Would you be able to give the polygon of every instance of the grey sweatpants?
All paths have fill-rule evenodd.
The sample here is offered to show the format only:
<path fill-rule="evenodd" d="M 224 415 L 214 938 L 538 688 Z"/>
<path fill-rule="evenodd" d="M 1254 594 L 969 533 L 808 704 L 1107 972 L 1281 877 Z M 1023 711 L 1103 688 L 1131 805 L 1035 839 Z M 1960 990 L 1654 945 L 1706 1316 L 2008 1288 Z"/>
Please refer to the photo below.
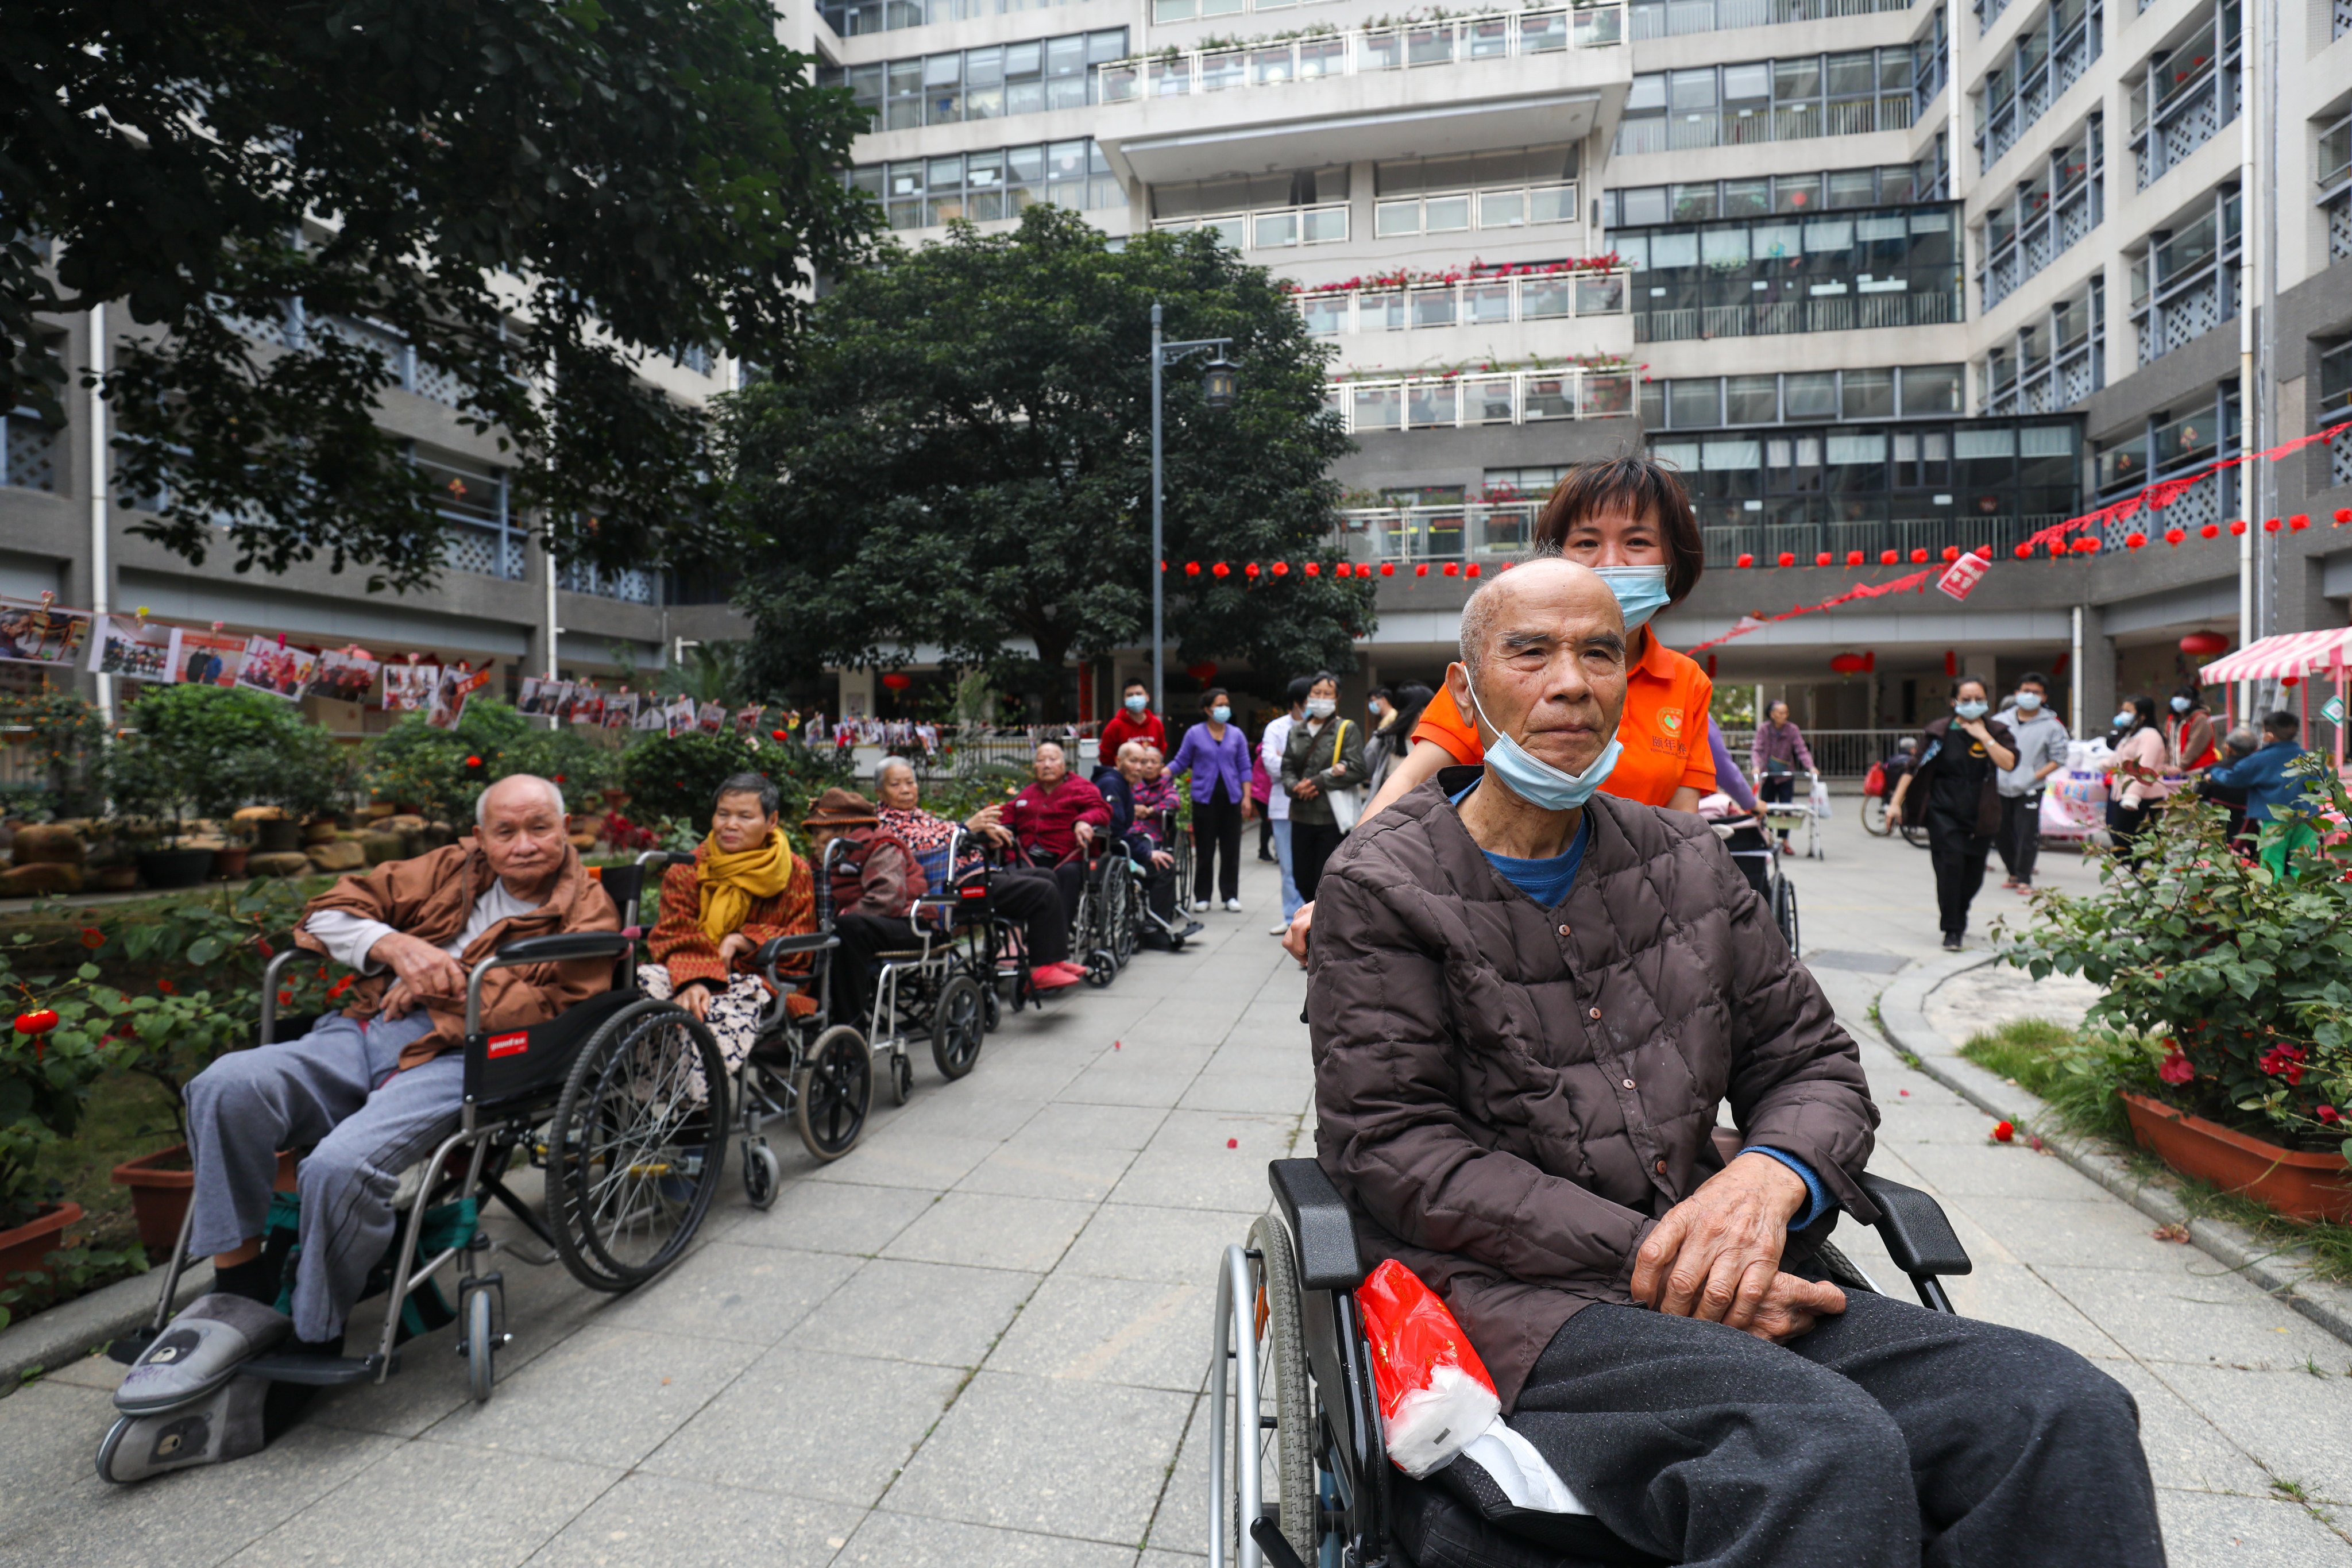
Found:
<path fill-rule="evenodd" d="M 295 1333 L 306 1341 L 326 1341 L 340 1333 L 369 1273 L 394 1235 L 393 1201 L 401 1174 L 457 1127 L 462 1105 L 463 1056 L 448 1052 L 404 1072 L 397 1069 L 401 1049 L 430 1030 L 430 1020 L 421 1009 L 400 1020 L 362 1023 L 336 1015 L 325 1016 L 302 1037 L 225 1055 L 190 1082 L 185 1092 L 194 1179 L 191 1250 L 198 1256 L 231 1251 L 263 1232 L 281 1148 L 315 1145 L 298 1168 L 300 1247 L 292 1301 Z"/>

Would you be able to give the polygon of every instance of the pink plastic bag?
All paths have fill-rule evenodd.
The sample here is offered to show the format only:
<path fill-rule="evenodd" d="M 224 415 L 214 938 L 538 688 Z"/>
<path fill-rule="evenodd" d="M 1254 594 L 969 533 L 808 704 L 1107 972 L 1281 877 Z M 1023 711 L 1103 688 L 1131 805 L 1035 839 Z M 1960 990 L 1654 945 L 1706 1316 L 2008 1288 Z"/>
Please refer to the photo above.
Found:
<path fill-rule="evenodd" d="M 1491 1377 L 1472 1344 L 1445 1304 L 1405 1266 L 1391 1258 L 1381 1263 L 1356 1291 L 1372 1355 L 1385 1443 L 1391 1459 L 1409 1475 L 1423 1478 L 1451 1462 L 1463 1447 L 1486 1429 L 1499 1413 L 1499 1399 Z"/>

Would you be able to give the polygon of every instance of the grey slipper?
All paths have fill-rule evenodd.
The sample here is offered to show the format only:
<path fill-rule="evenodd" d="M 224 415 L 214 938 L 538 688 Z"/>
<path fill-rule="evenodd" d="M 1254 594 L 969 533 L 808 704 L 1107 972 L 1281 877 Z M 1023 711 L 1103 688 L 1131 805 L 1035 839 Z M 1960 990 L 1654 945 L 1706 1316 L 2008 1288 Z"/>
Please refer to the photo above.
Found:
<path fill-rule="evenodd" d="M 174 1470 L 236 1459 L 259 1450 L 264 1443 L 264 1406 L 270 1384 L 261 1379 L 232 1377 L 226 1386 L 178 1408 L 152 1414 L 120 1416 L 105 1436 L 96 1461 L 99 1478 L 112 1484 L 127 1484 Z"/>
<path fill-rule="evenodd" d="M 215 1292 L 194 1300 L 143 1352 L 121 1383 L 113 1401 L 126 1415 L 141 1416 L 174 1409 L 213 1393 L 235 1376 L 240 1364 L 271 1348 L 291 1331 L 290 1320 L 267 1306 L 240 1296 Z"/>

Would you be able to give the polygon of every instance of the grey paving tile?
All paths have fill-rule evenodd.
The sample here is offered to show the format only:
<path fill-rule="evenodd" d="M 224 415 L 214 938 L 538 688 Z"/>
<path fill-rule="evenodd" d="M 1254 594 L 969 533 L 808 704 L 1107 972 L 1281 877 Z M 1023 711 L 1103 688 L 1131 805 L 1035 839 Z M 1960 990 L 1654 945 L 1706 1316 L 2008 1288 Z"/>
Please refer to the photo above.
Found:
<path fill-rule="evenodd" d="M 430 1438 L 488 1449 L 538 1453 L 583 1463 L 625 1468 L 650 1452 L 761 1353 L 760 1345 L 699 1333 L 648 1333 L 600 1323 L 583 1330 L 496 1385 L 490 1402 L 466 1403 L 428 1430 Z"/>
<path fill-rule="evenodd" d="M 289 1519 L 229 1560 L 240 1568 L 268 1568 L 273 1565 L 379 1563 L 394 1553 L 404 1567 L 431 1568 L 520 1563 L 618 1479 L 620 1471 L 530 1454 L 489 1451 L 423 1440 L 403 1445 L 345 1486 Z"/>
<path fill-rule="evenodd" d="M 2137 1356 L 2161 1361 L 2293 1368 L 2312 1358 L 2327 1366 L 2352 1352 L 2340 1341 L 2225 1268 L 2203 1252 L 2183 1246 L 2171 1247 L 2175 1268 L 2168 1270 L 2075 1268 L 2046 1264 L 2040 1271 L 2079 1309 Z"/>
<path fill-rule="evenodd" d="M 43 1380 L 50 1383 L 101 1390 L 110 1394 L 130 1369 L 101 1350 L 43 1373 Z"/>
<path fill-rule="evenodd" d="M 835 1355 L 786 1344 L 772 1350 L 637 1467 L 643 1472 L 865 1506 L 876 1500 L 950 1400 L 966 1374 L 952 1367 Z"/>
<path fill-rule="evenodd" d="M 2153 1370 L 2127 1362 L 2100 1362 L 2100 1369 L 2121 1383 L 2131 1394 L 2139 1410 L 2141 1443 L 2157 1486 L 2203 1491 L 2231 1492 L 2263 1498 L 2270 1497 L 2269 1475 L 2223 1431 L 2167 1384 L 2160 1369 Z"/>
<path fill-rule="evenodd" d="M 1206 1394 L 1193 1400 L 1180 1453 L 1162 1488 L 1158 1508 L 1150 1528 L 1146 1545 L 1153 1551 L 1205 1557 L 1208 1544 L 1210 1466 L 1206 1413 Z"/>
<path fill-rule="evenodd" d="M 834 1352 L 967 1367 L 978 1366 L 1037 1286 L 1038 1275 L 1003 1269 L 969 1268 L 891 1259 L 870 1260 L 793 1331 L 787 1344 Z"/>
<path fill-rule="evenodd" d="M 1261 1212 L 1270 1199 L 1266 1163 L 1292 1153 L 1298 1124 L 1296 1115 L 1183 1110 L 1174 1112 L 1125 1174 L 1113 1194 L 1116 1201 L 1236 1212 Z"/>
<path fill-rule="evenodd" d="M 1312 1070 L 1289 1068 L 1275 1071 L 1253 1071 L 1228 1067 L 1222 1053 L 1219 1060 L 1203 1071 L 1180 1099 L 1177 1109 L 1219 1111 L 1264 1111 L 1276 1108 L 1304 1105 L 1313 1090 Z"/>
<path fill-rule="evenodd" d="M 2342 1563 L 2352 1561 L 2352 1548 L 2294 1502 L 2167 1489 L 2158 1490 L 2157 1500 L 2169 1568 L 2245 1568 L 2249 1564 Z"/>
<path fill-rule="evenodd" d="M 1045 1105 L 1023 1129 L 1023 1135 L 1062 1147 L 1139 1150 L 1148 1144 L 1167 1116 L 1164 1109 L 1057 1101 Z"/>
<path fill-rule="evenodd" d="M 843 1565 L 874 1565 L 877 1568 L 1129 1568 L 1136 1554 L 1128 1547 L 878 1510 L 869 1514 L 836 1561 Z"/>
<path fill-rule="evenodd" d="M 1099 1381 L 1193 1392 L 1202 1387 L 1207 1375 L 1211 1291 L 1204 1284 L 1113 1279 L 1057 1271 L 1039 1288 L 988 1362 L 989 1370 L 1066 1379 Z"/>
<path fill-rule="evenodd" d="M 2050 1203 L 2028 1199 L 1971 1196 L 1951 1198 L 1945 1206 L 1998 1238 L 2002 1248 L 2020 1260 L 2032 1264 L 2167 1272 L 2178 1268 L 2181 1247 L 2154 1239 L 2155 1222 L 2110 1196 L 2077 1203 Z"/>
<path fill-rule="evenodd" d="M 780 1568 L 816 1568 L 832 1562 L 863 1519 L 862 1510 L 849 1506 L 716 1486 L 677 1478 L 637 1473 L 626 1477 L 601 1497 L 531 1559 L 533 1568 L 731 1568 L 752 1563 Z"/>
<path fill-rule="evenodd" d="M 776 1205 L 763 1213 L 753 1211 L 711 1238 L 737 1246 L 782 1247 L 868 1256 L 876 1253 L 929 1206 L 936 1194 L 916 1188 L 827 1181 L 798 1183 L 780 1194 Z"/>
<path fill-rule="evenodd" d="M 1916 1142 L 1896 1145 L 1896 1152 L 1941 1193 L 1957 1196 L 1984 1196 L 2070 1202 L 2108 1202 L 2106 1191 L 2052 1153 L 2038 1153 L 2023 1143 L 1969 1145 L 1934 1142 Z"/>
<path fill-rule="evenodd" d="M 1058 1096 L 1062 1101 L 1172 1109 L 1189 1089 L 1199 1072 L 1197 1067 L 1177 1065 L 1162 1068 L 1095 1067 L 1077 1076 Z"/>
<path fill-rule="evenodd" d="M 2113 1360 L 2125 1355 L 2125 1348 L 2036 1272 L 2020 1264 L 1979 1265 L 1970 1275 L 1946 1281 L 1961 1313 L 2042 1334 L 2096 1361 Z M 1901 1284 L 1889 1284 L 1889 1289 L 1903 1290 Z"/>
<path fill-rule="evenodd" d="M 92 1464 L 100 1442 L 115 1415 L 109 1397 L 95 1391 L 42 1383 L 0 1401 L 0 1563 L 73 1564 L 73 1568 L 148 1568 L 159 1563 L 220 1561 L 395 1450 L 397 1440 L 376 1435 L 320 1426 L 299 1426 L 263 1452 L 235 1463 L 178 1473 L 127 1489 L 99 1481 Z"/>
<path fill-rule="evenodd" d="M 627 1294 L 599 1321 L 604 1325 L 641 1329 L 659 1333 L 704 1336 L 766 1345 L 774 1343 L 860 1266 L 845 1255 L 713 1242 L 699 1248 L 662 1277 Z"/>
<path fill-rule="evenodd" d="M 959 1183 L 956 1190 L 1097 1202 L 1106 1197 L 1134 1158 L 1134 1151 L 1069 1143 L 1025 1131 L 1011 1138 Z"/>
<path fill-rule="evenodd" d="M 808 1179 L 814 1183 L 842 1183 L 945 1191 L 994 1149 L 1000 1140 L 922 1131 L 917 1128 L 896 1137 L 887 1127 L 868 1134 L 850 1154 L 814 1172 Z"/>
<path fill-rule="evenodd" d="M 1049 1068 L 1047 1084 L 1022 1083 L 1018 1091 L 1013 1084 L 1039 1077 L 1035 1069 L 1009 1065 L 983 1080 L 976 1076 L 951 1084 L 940 1079 L 929 1064 L 927 1048 L 919 1058 L 915 1098 L 887 1124 L 887 1139 L 877 1131 L 877 1142 L 934 1135 L 994 1141 L 1011 1136 L 1028 1121 L 1052 1093 L 1075 1074 L 1075 1069 Z M 976 1075 L 989 1065 L 985 1055 Z"/>
<path fill-rule="evenodd" d="M 1176 1451 L 1192 1399 L 1183 1394 L 1094 1383 L 1081 1384 L 983 1371 L 975 1377 L 885 1500 L 890 1510 L 1139 1546 L 1151 1514 L 1160 1479 Z"/>
<path fill-rule="evenodd" d="M 1039 1272 L 1053 1268 L 1094 1212 L 1093 1205 L 1064 1200 L 955 1191 L 947 1194 L 884 1248 L 886 1257 Z"/>
<path fill-rule="evenodd" d="M 1057 1272 L 1172 1282 L 1202 1282 L 1213 1279 L 1227 1245 L 1245 1241 L 1252 1214 L 1264 1212 L 1271 1200 L 1267 1196 L 1251 1213 L 1174 1209 L 1134 1204 L 1107 1203 L 1097 1210 Z"/>
<path fill-rule="evenodd" d="M 2231 1367 L 2160 1364 L 2150 1369 L 2276 1477 L 2293 1479 L 2352 1513 L 2352 1378 L 2344 1374 L 2344 1354 L 2337 1355 L 2335 1376 L 2315 1377 L 2304 1371 L 2243 1371 Z"/>

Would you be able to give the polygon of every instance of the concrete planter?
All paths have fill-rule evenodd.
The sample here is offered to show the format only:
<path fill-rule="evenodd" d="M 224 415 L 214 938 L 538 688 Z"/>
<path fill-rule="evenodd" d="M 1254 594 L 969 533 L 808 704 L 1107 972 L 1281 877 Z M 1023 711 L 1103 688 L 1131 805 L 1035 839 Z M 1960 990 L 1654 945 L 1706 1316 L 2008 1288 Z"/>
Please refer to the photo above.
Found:
<path fill-rule="evenodd" d="M 2137 1142 L 2181 1174 L 2212 1183 L 2225 1191 L 2251 1197 L 2290 1219 L 2352 1221 L 2352 1173 L 2341 1154 L 2291 1151 L 2128 1091 L 2120 1091 Z"/>
<path fill-rule="evenodd" d="M 0 1232 L 0 1284 L 7 1284 L 12 1274 L 27 1274 L 35 1277 L 15 1281 L 21 1286 L 37 1287 L 46 1285 L 46 1276 L 39 1275 L 44 1258 L 65 1246 L 64 1230 L 82 1218 L 84 1211 L 75 1203 L 45 1205 L 30 1223 Z M 37 1292 L 46 1298 L 46 1289 Z"/>
<path fill-rule="evenodd" d="M 140 1241 L 146 1247 L 167 1250 L 176 1244 L 193 1190 L 194 1177 L 186 1145 L 176 1145 L 117 1165 L 110 1173 L 112 1184 L 129 1188 Z M 280 1191 L 294 1191 L 297 1157 L 291 1151 L 279 1152 L 275 1189 Z"/>

